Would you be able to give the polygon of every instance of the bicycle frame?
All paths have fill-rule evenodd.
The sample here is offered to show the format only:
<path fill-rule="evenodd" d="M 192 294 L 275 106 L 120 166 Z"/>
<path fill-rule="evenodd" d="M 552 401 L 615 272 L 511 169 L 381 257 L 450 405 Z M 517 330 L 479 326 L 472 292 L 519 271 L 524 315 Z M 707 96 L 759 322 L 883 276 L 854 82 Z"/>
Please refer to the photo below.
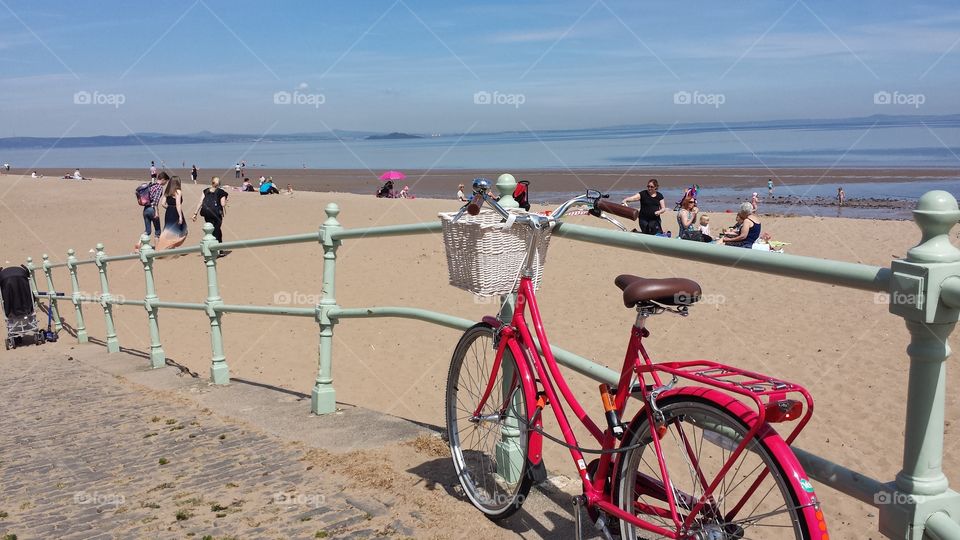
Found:
<path fill-rule="evenodd" d="M 642 512 L 670 519 L 676 529 L 668 530 L 623 511 L 613 502 L 608 477 L 620 454 L 606 453 L 601 455 L 596 471 L 589 471 L 565 410 L 564 401 L 603 450 L 615 449 L 619 440 L 607 429 L 602 429 L 589 417 L 568 386 L 553 355 L 544 328 L 531 278 L 525 275 L 520 279 L 515 308 L 509 326 L 495 317 L 484 317 L 484 321 L 494 326 L 498 336 L 496 356 L 485 391 L 474 414 L 478 416 L 490 395 L 505 352 L 509 349 L 515 360 L 518 371 L 510 382 L 511 387 L 524 392 L 528 403 L 537 403 L 535 408 L 528 407 L 528 421 L 534 429 L 528 431 L 528 458 L 533 466 L 540 463 L 543 436 L 538 432 L 542 425 L 540 412 L 549 403 L 580 475 L 587 504 L 600 509 L 615 518 L 668 538 L 681 538 L 682 531 L 689 530 L 699 511 L 713 500 L 713 494 L 726 473 L 755 437 L 777 436 L 767 423 L 768 407 L 781 403 L 791 393 L 799 394 L 805 402 L 803 417 L 785 441 L 790 444 L 812 417 L 813 399 L 802 387 L 752 372 L 704 360 L 654 364 L 642 344 L 642 338 L 650 334 L 640 320 L 633 326 L 618 385 L 614 393 L 614 406 L 619 418 L 623 419 L 629 397 L 639 389 L 643 404 L 647 403 L 651 390 L 656 387 L 663 389 L 661 372 L 676 380 L 682 378 L 705 386 L 688 386 L 666 390 L 660 396 L 691 394 L 714 400 L 743 420 L 748 427 L 748 432 L 712 481 L 697 471 L 704 494 L 697 500 L 691 496 L 683 497 L 686 509 L 685 516 L 680 512 L 670 478 L 663 455 L 653 410 L 644 405 L 630 424 L 632 430 L 645 418 L 659 463 L 661 480 L 644 475 L 637 487 L 668 504 L 666 509 L 643 504 Z M 824 522 L 818 502 L 794 457 L 790 454 L 775 457 L 790 470 L 783 471 L 795 485 L 803 488 L 798 491 L 801 518 L 811 523 Z M 766 476 L 763 471 L 725 518 L 732 519 Z M 505 415 L 514 394 L 507 391 L 500 410 Z M 527 310 L 543 356 L 538 351 L 526 319 Z M 688 451 L 693 451 L 681 429 L 680 436 Z M 743 400 L 731 399 L 730 393 L 740 396 Z M 757 406 L 755 412 L 743 401 Z M 771 418 L 770 423 L 784 420 Z M 537 380 L 542 391 L 537 391 Z"/>

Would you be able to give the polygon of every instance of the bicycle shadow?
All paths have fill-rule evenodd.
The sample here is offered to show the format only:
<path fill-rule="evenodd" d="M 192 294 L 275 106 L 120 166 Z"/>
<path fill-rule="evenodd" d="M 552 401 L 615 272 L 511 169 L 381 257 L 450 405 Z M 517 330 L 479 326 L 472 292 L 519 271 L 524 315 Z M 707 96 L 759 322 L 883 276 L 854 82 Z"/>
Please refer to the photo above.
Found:
<path fill-rule="evenodd" d="M 571 495 L 560 490 L 548 482 L 541 485 L 533 487 L 521 510 L 509 518 L 492 523 L 523 538 L 575 538 L 575 528 L 573 499 Z M 427 488 L 433 490 L 442 489 L 451 497 L 469 504 L 466 498 L 461 492 L 458 480 L 449 457 L 443 457 L 424 462 L 406 471 L 424 480 Z M 583 518 L 583 526 L 584 538 L 599 538 L 584 511 Z M 477 519 L 483 519 L 479 511 L 477 509 Z"/>

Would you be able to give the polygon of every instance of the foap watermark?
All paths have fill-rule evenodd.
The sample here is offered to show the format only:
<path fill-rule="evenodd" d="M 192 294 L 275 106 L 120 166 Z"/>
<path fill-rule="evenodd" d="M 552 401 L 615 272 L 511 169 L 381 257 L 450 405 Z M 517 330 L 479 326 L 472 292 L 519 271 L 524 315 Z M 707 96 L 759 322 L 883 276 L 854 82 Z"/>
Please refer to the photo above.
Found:
<path fill-rule="evenodd" d="M 286 493 L 278 492 L 272 495 L 272 502 L 275 504 L 280 504 L 292 506 L 306 506 L 316 508 L 325 505 L 325 495 L 319 494 Z"/>
<path fill-rule="evenodd" d="M 726 102 L 725 94 L 719 93 L 704 93 L 697 90 L 693 92 L 682 90 L 673 94 L 673 102 L 677 105 L 705 105 L 712 106 L 717 109 Z"/>
<path fill-rule="evenodd" d="M 904 506 L 917 505 L 923 503 L 925 497 L 920 495 L 914 495 L 897 491 L 892 492 L 882 491 L 874 494 L 874 505 L 885 505 Z"/>
<path fill-rule="evenodd" d="M 104 493 L 79 491 L 73 494 L 73 500 L 74 504 L 100 506 L 119 506 L 125 503 L 125 495 L 113 493 Z"/>
<path fill-rule="evenodd" d="M 699 305 L 718 305 L 725 304 L 726 300 L 725 295 L 719 294 L 703 294 L 696 297 L 688 293 L 681 292 L 674 295 L 674 303 L 678 305 L 688 305 L 695 302 Z"/>
<path fill-rule="evenodd" d="M 918 306 L 922 304 L 922 295 L 899 292 L 888 293 L 884 292 L 879 292 L 874 294 L 874 303 L 882 305 L 893 305 Z"/>
<path fill-rule="evenodd" d="M 875 105 L 902 105 L 911 106 L 918 108 L 925 103 L 925 95 L 920 93 L 912 94 L 902 93 L 898 91 L 891 92 L 882 90 L 873 94 L 873 101 Z"/>
<path fill-rule="evenodd" d="M 304 105 L 311 106 L 318 108 L 325 103 L 326 99 L 324 94 L 320 93 L 309 93 L 296 90 L 292 92 L 284 91 L 275 92 L 273 96 L 273 102 L 277 105 Z"/>
<path fill-rule="evenodd" d="M 73 103 L 77 105 L 106 105 L 118 108 L 125 103 L 126 99 L 124 94 L 120 93 L 102 93 L 98 91 L 91 91 L 82 90 L 73 94 Z"/>
<path fill-rule="evenodd" d="M 520 93 L 502 93 L 498 91 L 491 92 L 485 91 L 479 91 L 473 94 L 473 102 L 477 105 L 511 105 L 518 108 L 526 102 L 526 98 L 524 94 Z"/>
<path fill-rule="evenodd" d="M 318 305 L 321 299 L 321 295 L 312 293 L 304 293 L 297 291 L 279 291 L 274 294 L 274 305 Z"/>

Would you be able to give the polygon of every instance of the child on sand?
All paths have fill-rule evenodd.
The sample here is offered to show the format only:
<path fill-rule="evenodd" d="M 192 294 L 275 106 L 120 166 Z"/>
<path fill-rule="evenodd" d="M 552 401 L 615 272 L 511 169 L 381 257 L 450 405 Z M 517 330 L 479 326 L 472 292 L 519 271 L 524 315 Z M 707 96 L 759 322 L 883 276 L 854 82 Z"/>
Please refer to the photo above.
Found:
<path fill-rule="evenodd" d="M 704 238 L 704 241 L 713 241 L 710 233 L 710 227 L 709 225 L 710 219 L 709 215 L 701 214 L 699 218 L 699 222 L 700 228 L 701 233 Z"/>

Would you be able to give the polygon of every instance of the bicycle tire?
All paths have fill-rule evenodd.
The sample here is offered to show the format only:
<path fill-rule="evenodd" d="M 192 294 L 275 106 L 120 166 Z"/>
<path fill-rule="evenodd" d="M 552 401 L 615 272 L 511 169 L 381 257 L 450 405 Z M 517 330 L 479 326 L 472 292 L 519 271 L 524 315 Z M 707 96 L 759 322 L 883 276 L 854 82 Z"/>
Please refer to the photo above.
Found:
<path fill-rule="evenodd" d="M 453 463 L 459 482 L 470 502 L 492 520 L 505 519 L 519 510 L 528 494 L 532 484 L 528 456 L 529 431 L 520 431 L 513 441 L 503 441 L 507 418 L 470 421 L 490 377 L 496 355 L 493 326 L 480 322 L 466 331 L 459 341 L 452 357 L 446 387 L 446 418 L 448 439 Z M 513 356 L 508 349 L 504 353 L 494 386 L 480 416 L 491 417 L 497 413 L 497 404 L 505 402 L 502 378 L 505 367 L 517 369 Z M 513 386 L 513 410 L 527 419 L 528 406 L 525 394 L 519 383 Z M 515 458 L 508 465 L 500 464 L 497 457 L 507 450 Z M 509 479 L 496 472 L 503 466 L 508 467 Z"/>
<path fill-rule="evenodd" d="M 704 505 L 692 529 L 686 532 L 692 538 L 756 538 L 771 539 L 790 538 L 804 540 L 819 538 L 825 531 L 813 529 L 803 516 L 798 502 L 800 498 L 776 456 L 790 449 L 778 435 L 770 433 L 761 428 L 714 491 L 714 505 Z M 697 477 L 696 469 L 703 471 L 711 465 L 707 461 L 722 463 L 749 430 L 746 423 L 726 408 L 709 399 L 687 394 L 680 394 L 659 399 L 658 406 L 665 414 L 667 430 L 660 440 L 666 466 L 672 482 L 679 512 L 693 506 L 682 502 L 703 499 L 702 477 L 708 484 L 718 476 L 720 465 L 716 465 L 716 472 L 708 471 Z M 648 458 L 644 459 L 645 446 L 629 451 L 618 463 L 614 483 L 615 505 L 632 514 L 636 504 L 648 504 L 663 508 L 668 507 L 655 493 L 637 494 L 638 470 L 648 479 L 659 480 L 659 467 L 645 412 L 641 411 L 624 440 L 624 445 L 645 443 L 650 446 Z M 762 470 L 768 472 L 743 508 L 750 512 L 749 516 L 738 515 L 729 521 L 722 516 L 730 510 L 727 506 L 728 499 L 738 501 Z M 665 537 L 640 529 L 625 521 L 620 521 L 621 538 L 625 540 L 640 538 L 651 540 Z M 657 516 L 644 512 L 642 519 L 671 531 L 676 529 L 669 516 Z M 698 451 L 693 459 L 681 459 L 680 455 L 690 456 L 693 450 Z M 651 489 L 649 483 L 645 487 L 650 493 L 662 488 L 662 484 Z M 702 454 L 706 442 L 708 455 Z M 703 429 L 698 438 L 696 429 Z M 759 517 L 751 522 L 751 516 Z"/>

